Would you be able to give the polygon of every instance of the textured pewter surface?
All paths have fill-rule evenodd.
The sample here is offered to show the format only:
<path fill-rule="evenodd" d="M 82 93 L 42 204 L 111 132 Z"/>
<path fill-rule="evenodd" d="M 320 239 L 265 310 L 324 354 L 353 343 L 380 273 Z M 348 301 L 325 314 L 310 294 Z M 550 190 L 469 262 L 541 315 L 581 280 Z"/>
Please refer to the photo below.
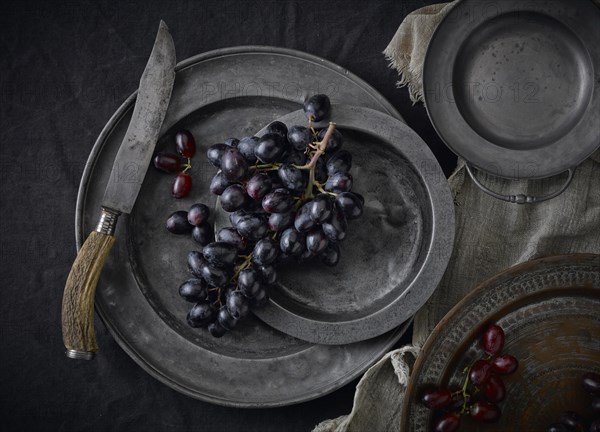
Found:
<path fill-rule="evenodd" d="M 544 430 L 552 420 L 547 420 L 553 415 L 581 404 L 585 394 L 579 391 L 579 378 L 587 370 L 600 371 L 600 317 L 597 313 L 600 307 L 600 255 L 581 254 L 560 256 L 537 260 L 516 266 L 485 282 L 447 314 L 440 322 L 425 345 L 416 364 L 407 392 L 403 409 L 403 424 L 407 431 L 429 430 L 432 414 L 418 402 L 420 389 L 427 384 L 458 386 L 462 378 L 460 371 L 483 355 L 479 339 L 486 324 L 497 321 L 506 331 L 506 344 L 503 352 L 515 355 L 520 361 L 519 371 L 505 379 L 508 397 L 499 406 L 512 414 L 503 416 L 498 424 L 489 426 L 487 430 Z M 560 386 L 565 395 L 555 397 L 552 386 Z M 466 421 L 462 425 L 467 430 L 477 430 L 472 422 Z M 552 380 L 547 379 L 552 370 Z"/>
<path fill-rule="evenodd" d="M 188 128 L 195 136 L 198 148 L 193 163 L 192 175 L 195 183 L 190 198 L 175 200 L 170 197 L 173 178 L 152 169 L 148 171 L 132 214 L 123 217 L 115 233 L 117 241 L 102 275 L 96 298 L 97 310 L 118 343 L 141 366 L 158 380 L 187 395 L 221 405 L 244 407 L 263 407 L 287 405 L 319 397 L 336 389 L 355 378 L 393 346 L 406 330 L 407 325 L 365 342 L 340 346 L 326 346 L 310 344 L 276 331 L 254 318 L 249 318 L 243 327 L 217 341 L 206 332 L 192 329 L 184 322 L 189 305 L 177 296 L 177 286 L 187 278 L 186 255 L 197 247 L 189 237 L 171 236 L 164 228 L 164 222 L 172 211 L 189 208 L 194 201 L 214 205 L 215 199 L 208 193 L 208 184 L 216 170 L 204 158 L 207 147 L 228 137 L 253 134 L 275 119 L 300 107 L 305 95 L 320 89 L 332 89 L 332 102 L 356 103 L 382 110 L 398 118 L 396 111 L 370 86 L 338 66 L 310 55 L 291 50 L 267 47 L 241 47 L 208 53 L 183 61 L 176 68 L 177 73 L 170 104 L 156 150 L 174 150 L 173 137 L 179 128 Z M 97 141 L 86 166 L 79 193 L 76 226 L 78 245 L 96 221 L 96 212 L 117 150 L 126 130 L 134 100 L 132 95 L 109 121 Z M 283 84 L 270 89 L 249 85 L 269 80 Z M 293 82 L 300 91 L 284 91 L 283 83 Z M 224 386 L 223 375 L 233 384 Z"/>

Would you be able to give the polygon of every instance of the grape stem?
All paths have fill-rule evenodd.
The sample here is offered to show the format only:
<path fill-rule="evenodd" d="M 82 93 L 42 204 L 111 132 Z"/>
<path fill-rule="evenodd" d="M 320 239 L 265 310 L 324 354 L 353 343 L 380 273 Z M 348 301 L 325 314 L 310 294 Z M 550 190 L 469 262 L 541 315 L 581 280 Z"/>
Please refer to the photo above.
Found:
<path fill-rule="evenodd" d="M 318 159 L 324 154 L 327 147 L 328 142 L 332 135 L 335 129 L 336 123 L 330 122 L 327 130 L 323 140 L 316 145 L 317 149 L 313 155 L 309 163 L 304 166 L 298 168 L 301 169 L 309 169 L 309 180 L 306 188 L 304 194 L 305 198 L 310 199 L 313 197 L 313 187 L 315 183 L 315 170 Z"/>
<path fill-rule="evenodd" d="M 339 194 L 332 192 L 331 192 L 324 190 L 323 185 L 319 182 L 315 180 L 314 184 L 317 189 L 322 193 L 334 196 L 336 196 Z"/>
<path fill-rule="evenodd" d="M 183 168 L 182 173 L 188 173 L 186 172 L 192 168 L 191 163 L 191 158 L 187 158 L 187 160 L 186 164 L 183 165 Z"/>

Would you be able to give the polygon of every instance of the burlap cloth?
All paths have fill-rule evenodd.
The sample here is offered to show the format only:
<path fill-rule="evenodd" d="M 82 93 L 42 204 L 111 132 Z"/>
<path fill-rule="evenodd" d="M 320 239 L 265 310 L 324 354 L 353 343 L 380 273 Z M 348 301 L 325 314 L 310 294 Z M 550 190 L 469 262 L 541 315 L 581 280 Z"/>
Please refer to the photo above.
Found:
<path fill-rule="evenodd" d="M 455 200 L 456 222 L 456 234 L 454 250 L 442 281 L 433 295 L 416 315 L 414 324 L 413 345 L 390 352 L 366 372 L 357 386 L 352 411 L 349 415 L 322 422 L 312 432 L 380 432 L 400 430 L 402 401 L 411 366 L 420 348 L 439 320 L 475 286 L 502 270 L 521 262 L 540 257 L 569 253 L 600 253 L 600 149 L 577 168 L 573 181 L 566 191 L 554 199 L 533 205 L 519 205 L 502 202 L 483 193 L 472 181 L 464 169 L 464 161 L 459 160 L 457 168 L 448 180 Z M 430 38 L 437 25 L 452 8 L 453 2 L 424 7 L 413 12 L 403 21 L 384 53 L 400 74 L 399 86 L 407 86 L 413 102 L 422 101 L 422 71 L 424 58 Z M 510 181 L 479 173 L 478 178 L 492 189 L 504 194 L 522 193 L 532 195 L 539 195 L 558 189 L 564 180 L 564 176 L 532 181 Z"/>

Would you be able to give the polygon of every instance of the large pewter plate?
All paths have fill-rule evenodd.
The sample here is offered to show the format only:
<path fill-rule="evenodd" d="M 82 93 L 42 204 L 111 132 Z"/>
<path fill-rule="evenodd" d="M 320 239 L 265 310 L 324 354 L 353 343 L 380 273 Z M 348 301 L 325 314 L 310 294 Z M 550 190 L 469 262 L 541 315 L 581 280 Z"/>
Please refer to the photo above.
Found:
<path fill-rule="evenodd" d="M 335 346 L 315 345 L 284 335 L 251 316 L 238 330 L 217 341 L 205 332 L 188 327 L 185 318 L 189 305 L 177 296 L 177 286 L 187 277 L 186 254 L 197 247 L 190 238 L 170 235 L 164 228 L 165 219 L 173 211 L 187 208 L 194 202 L 216 203 L 208 191 L 208 184 L 215 169 L 206 163 L 204 154 L 208 146 L 229 136 L 253 134 L 274 119 L 301 107 L 305 96 L 320 91 L 330 93 L 333 102 L 362 104 L 399 118 L 398 114 L 374 89 L 342 68 L 317 57 L 289 50 L 264 47 L 244 47 L 216 51 L 191 58 L 178 64 L 174 90 L 157 150 L 174 150 L 173 135 L 180 127 L 193 131 L 198 144 L 197 156 L 192 160 L 194 188 L 190 199 L 176 200 L 169 195 L 174 176 L 149 169 L 132 214 L 118 228 L 117 241 L 103 271 L 96 295 L 96 309 L 116 341 L 147 372 L 165 384 L 189 396 L 218 404 L 241 407 L 268 407 L 292 404 L 321 396 L 353 380 L 396 343 L 405 331 L 406 325 L 375 339 L 351 345 Z M 128 124 L 135 99 L 135 93 L 118 109 L 100 134 L 88 160 L 79 191 L 76 216 L 76 239 L 78 248 L 97 220 L 97 210 L 117 151 Z"/>
<path fill-rule="evenodd" d="M 352 152 L 353 190 L 365 196 L 364 212 L 360 219 L 349 221 L 347 238 L 340 244 L 341 260 L 335 268 L 329 268 L 314 260 L 300 264 L 292 260 L 278 269 L 278 282 L 270 291 L 270 303 L 254 313 L 270 325 L 288 334 L 313 343 L 332 344 L 352 343 L 378 336 L 396 327 L 408 319 L 426 302 L 437 286 L 446 268 L 452 250 L 454 235 L 454 213 L 452 196 L 444 174 L 431 151 L 419 136 L 402 122 L 378 111 L 366 108 L 346 105 L 332 105 L 331 119 L 344 136 L 343 148 Z M 303 111 L 299 110 L 278 119 L 289 126 L 307 123 Z M 324 121 L 315 128 L 325 128 L 328 121 Z"/>
<path fill-rule="evenodd" d="M 600 146 L 600 8 L 591 0 L 546 0 L 542 1 L 504 0 L 464 1 L 457 3 L 437 28 L 429 45 L 424 65 L 423 81 L 425 105 L 434 127 L 450 149 L 476 167 L 494 175 L 515 179 L 548 177 L 576 167 Z"/>
<path fill-rule="evenodd" d="M 504 271 L 478 286 L 442 318 L 426 341 L 415 363 L 404 399 L 401 430 L 405 432 L 433 431 L 434 413 L 424 407 L 420 401 L 424 389 L 430 386 L 461 387 L 464 381 L 463 370 L 476 360 L 485 356 L 481 344 L 482 334 L 488 325 L 495 322 L 503 327 L 507 338 L 502 353 L 514 355 L 520 361 L 516 373 L 503 378 L 506 388 L 506 397 L 499 405 L 503 414 L 497 422 L 483 425 L 466 415 L 461 417 L 461 431 L 486 431 L 495 432 L 518 431 L 546 431 L 549 425 L 557 421 L 561 413 L 568 410 L 575 411 L 588 419 L 592 419 L 591 398 L 581 387 L 581 376 L 587 372 L 600 372 L 600 254 L 573 254 L 542 258 L 520 264 Z"/>

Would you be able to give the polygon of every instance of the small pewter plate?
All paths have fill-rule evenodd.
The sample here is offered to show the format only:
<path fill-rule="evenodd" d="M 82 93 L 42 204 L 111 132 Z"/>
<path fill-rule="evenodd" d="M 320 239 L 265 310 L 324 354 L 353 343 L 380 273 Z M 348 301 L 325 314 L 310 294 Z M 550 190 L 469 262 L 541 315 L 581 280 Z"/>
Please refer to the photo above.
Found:
<path fill-rule="evenodd" d="M 484 355 L 481 343 L 482 334 L 490 323 L 497 323 L 504 329 L 506 338 L 502 353 L 514 355 L 519 361 L 517 372 L 503 378 L 506 389 L 506 398 L 498 404 L 502 412 L 501 418 L 493 424 L 486 424 L 470 419 L 468 415 L 461 417 L 461 431 L 484 431 L 495 432 L 518 431 L 546 431 L 549 425 L 557 421 L 561 413 L 568 410 L 575 411 L 588 419 L 592 419 L 591 398 L 581 387 L 581 377 L 586 372 L 600 373 L 600 254 L 574 254 L 544 258 L 522 263 L 504 271 L 480 285 L 459 303 L 440 321 L 426 341 L 415 363 L 404 400 L 401 430 L 407 432 L 433 431 L 434 414 L 420 403 L 423 390 L 431 386 L 460 388 L 464 381 L 463 370 Z"/>
<path fill-rule="evenodd" d="M 310 342 L 324 344 L 345 344 L 376 337 L 396 327 L 412 316 L 427 300 L 435 289 L 445 270 L 452 250 L 454 235 L 454 213 L 452 197 L 444 174 L 429 148 L 415 132 L 403 123 L 378 111 L 366 108 L 346 105 L 333 105 L 330 118 L 344 136 L 343 148 L 352 153 L 353 190 L 366 197 L 362 217 L 348 222 L 348 236 L 340 243 L 341 259 L 336 267 L 328 268 L 316 259 L 300 264 L 293 260 L 278 269 L 278 283 L 269 291 L 271 300 L 266 307 L 256 310 L 255 314 L 268 324 L 285 333 Z M 306 117 L 301 109 L 278 119 L 288 126 L 306 124 Z M 327 127 L 328 120 L 314 125 L 317 129 Z"/>
<path fill-rule="evenodd" d="M 356 378 L 396 343 L 406 330 L 408 323 L 377 338 L 350 345 L 328 346 L 311 344 L 278 332 L 251 315 L 234 331 L 216 340 L 203 329 L 191 329 L 184 320 L 191 305 L 180 298 L 177 292 L 178 285 L 189 277 L 186 262 L 187 253 L 198 248 L 189 236 L 174 236 L 165 230 L 165 221 L 172 211 L 188 209 L 195 201 L 214 206 L 216 200 L 207 189 L 216 169 L 207 162 L 205 154 L 208 147 L 231 136 L 251 135 L 276 118 L 300 108 L 306 96 L 320 92 L 329 93 L 333 102 L 361 104 L 399 118 L 397 113 L 382 96 L 366 83 L 342 68 L 318 57 L 292 50 L 267 47 L 238 47 L 209 52 L 178 63 L 173 94 L 156 151 L 175 151 L 174 134 L 181 128 L 189 129 L 197 140 L 197 154 L 192 160 L 193 190 L 188 198 L 179 201 L 170 196 L 174 177 L 150 167 L 132 213 L 117 227 L 116 242 L 102 273 L 96 296 L 96 310 L 119 345 L 148 373 L 165 384 L 189 396 L 217 404 L 240 407 L 269 407 L 293 404 L 325 395 Z M 79 248 L 97 219 L 97 211 L 117 152 L 130 119 L 135 97 L 135 93 L 117 110 L 98 137 L 85 168 L 79 191 L 76 216 L 76 240 Z"/>
<path fill-rule="evenodd" d="M 600 146 L 600 8 L 590 0 L 556 0 L 534 1 L 510 0 L 484 0 L 475 2 L 466 0 L 458 2 L 438 26 L 429 45 L 424 64 L 423 80 L 424 98 L 429 116 L 437 132 L 451 150 L 475 167 L 488 173 L 509 179 L 529 179 L 549 177 L 570 170 L 569 181 L 575 168 Z"/>

